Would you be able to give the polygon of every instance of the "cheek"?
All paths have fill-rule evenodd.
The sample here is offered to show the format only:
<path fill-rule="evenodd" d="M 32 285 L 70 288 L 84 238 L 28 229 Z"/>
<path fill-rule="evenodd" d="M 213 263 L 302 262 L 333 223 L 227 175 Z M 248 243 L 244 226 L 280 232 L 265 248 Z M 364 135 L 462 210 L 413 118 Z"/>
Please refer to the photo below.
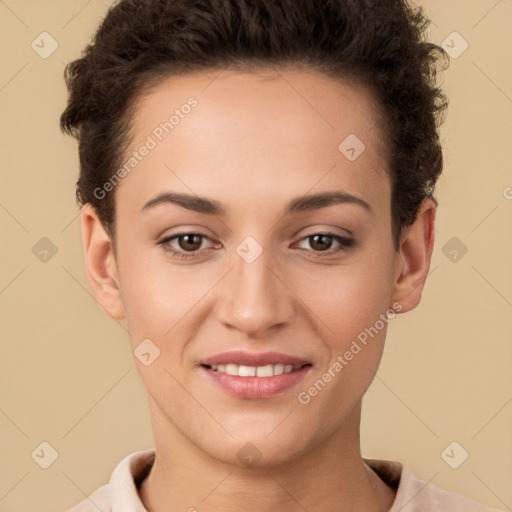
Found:
<path fill-rule="evenodd" d="M 193 267 L 177 266 L 166 261 L 154 251 L 149 251 L 145 248 L 137 248 L 135 243 L 125 244 L 131 248 L 124 252 L 124 258 L 120 260 L 118 265 L 122 300 L 131 337 L 136 344 L 139 338 L 153 338 L 161 341 L 172 335 L 174 331 L 179 329 L 180 321 L 193 311 L 202 298 L 215 283 L 215 276 L 211 275 L 211 271 L 197 271 Z"/>
<path fill-rule="evenodd" d="M 315 280 L 311 274 L 307 280 L 303 280 L 298 295 L 306 298 L 305 302 L 316 313 L 309 318 L 317 317 L 316 324 L 322 328 L 324 347 L 327 351 L 328 356 L 320 369 L 320 379 L 325 377 L 329 382 L 324 404 L 337 404 L 340 414 L 365 392 L 378 368 L 383 350 L 387 327 L 386 314 L 389 310 L 392 293 L 392 252 L 387 256 L 380 251 L 367 254 L 359 260 L 350 265 L 333 267 L 325 274 L 318 273 Z"/>
<path fill-rule="evenodd" d="M 123 286 L 123 300 L 128 324 L 131 328 L 129 333 L 135 333 L 147 337 L 153 336 L 157 339 L 166 339 L 180 329 L 180 324 L 189 314 L 193 314 L 194 309 L 217 281 L 212 275 L 204 277 L 204 273 L 182 272 L 171 272 L 164 266 L 159 269 L 155 266 L 152 270 L 146 271 L 143 275 L 127 274 L 128 278 Z"/>
<path fill-rule="evenodd" d="M 332 334 L 335 339 L 343 342 L 356 336 L 364 329 L 374 324 L 385 311 L 389 308 L 392 291 L 392 284 L 391 266 L 388 260 L 377 260 L 372 258 L 368 260 L 355 262 L 349 265 L 323 267 L 323 270 L 316 270 L 297 278 L 297 294 Z"/>
<path fill-rule="evenodd" d="M 383 267 L 379 273 L 375 265 L 371 272 L 364 268 L 359 270 L 355 267 L 340 269 L 326 280 L 315 280 L 315 286 L 308 286 L 308 305 L 318 313 L 317 325 L 322 325 L 322 339 L 328 355 L 323 361 L 317 372 L 308 384 L 301 389 L 302 394 L 298 396 L 299 403 L 308 405 L 320 415 L 330 415 L 340 421 L 363 395 L 371 383 L 378 368 L 382 356 L 388 322 L 393 316 L 390 311 L 390 280 Z"/>

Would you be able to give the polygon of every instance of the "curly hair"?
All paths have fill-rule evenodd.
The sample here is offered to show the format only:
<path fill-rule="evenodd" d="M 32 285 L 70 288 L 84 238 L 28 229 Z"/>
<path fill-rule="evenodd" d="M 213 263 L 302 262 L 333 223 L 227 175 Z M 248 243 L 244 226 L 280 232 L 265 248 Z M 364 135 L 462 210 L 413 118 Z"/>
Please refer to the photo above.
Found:
<path fill-rule="evenodd" d="M 112 237 L 115 225 L 115 189 L 99 200 L 93 191 L 103 185 L 121 164 L 129 144 L 133 105 L 141 94 L 167 77 L 197 71 L 209 71 L 226 67 L 304 66 L 335 78 L 354 81 L 372 92 L 379 106 L 389 158 L 388 165 L 392 189 L 391 221 L 394 244 L 397 249 L 403 229 L 413 222 L 424 199 L 433 195 L 436 182 L 442 171 L 443 159 L 438 130 L 448 101 L 436 81 L 439 62 L 449 62 L 446 51 L 423 37 L 430 22 L 421 7 L 411 7 L 405 0 L 235 0 L 123 0 L 110 9 L 80 57 L 67 65 L 64 74 L 68 92 L 68 104 L 60 118 L 60 129 L 78 139 L 80 168 L 76 191 L 77 202 L 94 206 L 105 229 Z"/>

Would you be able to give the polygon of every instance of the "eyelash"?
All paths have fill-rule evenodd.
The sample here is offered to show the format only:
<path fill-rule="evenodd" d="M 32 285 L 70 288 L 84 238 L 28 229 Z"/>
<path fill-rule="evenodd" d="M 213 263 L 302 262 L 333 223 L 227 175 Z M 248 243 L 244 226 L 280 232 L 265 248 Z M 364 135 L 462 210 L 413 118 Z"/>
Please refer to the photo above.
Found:
<path fill-rule="evenodd" d="M 201 237 L 204 239 L 209 239 L 209 237 L 201 233 L 191 232 L 185 232 L 166 237 L 157 243 L 162 246 L 164 251 L 173 257 L 177 257 L 186 260 L 201 257 L 205 249 L 192 252 L 184 252 L 173 249 L 168 245 L 171 241 L 177 239 L 190 235 L 195 235 Z M 354 246 L 355 242 L 354 240 L 329 232 L 317 232 L 302 238 L 300 241 L 306 240 L 318 235 L 330 237 L 341 245 L 341 248 L 335 250 L 317 251 L 312 250 L 315 254 L 316 257 L 327 257 L 345 251 Z"/>

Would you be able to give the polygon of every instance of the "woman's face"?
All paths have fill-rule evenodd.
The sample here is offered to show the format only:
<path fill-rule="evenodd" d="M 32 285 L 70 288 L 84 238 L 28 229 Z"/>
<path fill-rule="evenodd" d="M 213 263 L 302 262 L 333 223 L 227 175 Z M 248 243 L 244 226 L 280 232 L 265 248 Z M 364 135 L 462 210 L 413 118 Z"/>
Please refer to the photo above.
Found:
<path fill-rule="evenodd" d="M 241 464 L 248 458 L 261 464 L 285 462 L 318 446 L 337 430 L 357 431 L 359 404 L 379 365 L 386 331 L 386 313 L 394 302 L 393 285 L 400 267 L 391 236 L 390 188 L 386 152 L 372 99 L 363 90 L 314 72 L 294 71 L 248 73 L 225 71 L 171 77 L 138 101 L 133 119 L 134 135 L 129 170 L 116 189 L 117 221 L 117 267 L 121 300 L 140 374 L 149 395 L 156 442 L 172 430 L 215 459 Z M 231 364 L 214 370 L 206 361 L 217 355 L 216 365 Z M 326 200 L 324 194 L 338 194 L 338 199 Z M 171 202 L 171 194 L 181 195 L 179 202 Z M 228 375 L 255 372 L 257 376 Z"/>

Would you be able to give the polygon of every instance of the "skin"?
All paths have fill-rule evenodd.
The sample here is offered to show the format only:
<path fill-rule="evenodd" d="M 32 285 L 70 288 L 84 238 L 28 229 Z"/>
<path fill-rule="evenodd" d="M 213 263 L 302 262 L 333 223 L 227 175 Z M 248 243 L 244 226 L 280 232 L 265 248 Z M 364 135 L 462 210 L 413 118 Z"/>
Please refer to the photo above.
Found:
<path fill-rule="evenodd" d="M 361 459 L 359 433 L 362 397 L 373 379 L 382 355 L 386 332 L 385 326 L 307 405 L 299 402 L 296 395 L 312 386 L 363 331 L 395 304 L 402 314 L 418 305 L 429 267 L 434 241 L 435 202 L 425 199 L 415 221 L 404 233 L 396 252 L 391 235 L 391 193 L 386 150 L 372 94 L 347 82 L 336 81 L 317 72 L 296 69 L 204 72 L 168 78 L 135 103 L 133 149 L 141 146 L 155 127 L 194 95 L 199 105 L 123 179 L 116 189 L 116 253 L 92 206 L 83 206 L 81 218 L 88 279 L 100 305 L 113 319 L 126 319 L 133 350 L 148 337 L 162 352 L 149 367 L 134 359 L 148 395 L 156 452 L 155 464 L 139 490 L 148 512 L 193 510 L 210 511 L 388 511 L 396 495 Z M 314 365 L 300 385 L 268 400 L 247 400 L 229 396 L 210 384 L 197 365 L 203 358 L 235 348 L 256 352 L 271 350 L 306 358 Z M 164 191 L 190 193 L 222 202 L 228 213 L 224 217 L 193 212 L 168 202 L 142 212 L 145 203 Z M 366 201 L 372 210 L 350 203 L 336 204 L 312 211 L 283 215 L 287 202 L 302 195 L 340 189 Z M 158 242 L 167 236 L 197 232 L 206 235 L 196 246 L 202 254 L 196 259 L 173 258 Z M 337 148 L 349 134 L 356 134 L 367 148 L 355 161 L 349 161 Z M 249 264 L 235 250 L 248 235 L 256 239 L 264 252 Z M 343 248 L 336 240 L 316 243 L 308 236 L 328 232 L 355 239 L 353 246 Z M 250 468 L 236 454 L 250 441 L 257 449 L 261 458 Z M 177 251 L 188 252 L 184 238 L 167 243 Z"/>

